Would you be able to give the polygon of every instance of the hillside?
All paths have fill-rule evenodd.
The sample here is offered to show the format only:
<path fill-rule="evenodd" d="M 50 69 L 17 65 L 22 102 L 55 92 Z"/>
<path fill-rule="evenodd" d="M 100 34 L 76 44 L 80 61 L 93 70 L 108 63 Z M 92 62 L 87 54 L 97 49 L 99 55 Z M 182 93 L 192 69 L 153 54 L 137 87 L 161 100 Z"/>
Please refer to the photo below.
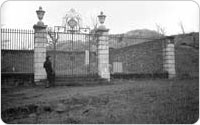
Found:
<path fill-rule="evenodd" d="M 159 38 L 160 36 L 160 34 L 153 30 L 145 29 L 136 29 L 138 30 L 133 30 L 126 33 L 125 32 L 125 37 L 131 37 L 146 38 Z"/>
<path fill-rule="evenodd" d="M 133 45 L 138 44 L 149 41 L 151 41 L 155 39 L 157 39 L 161 37 L 161 35 L 155 31 L 146 29 L 138 29 L 136 30 L 132 30 L 122 35 L 112 36 L 109 40 L 109 44 L 110 48 L 118 48 L 125 47 Z"/>
<path fill-rule="evenodd" d="M 154 41 L 159 38 L 164 37 L 155 31 L 146 29 L 142 29 L 140 30 L 133 30 L 121 35 L 114 35 L 110 37 L 109 42 L 109 47 L 112 48 L 120 48 L 129 46 L 144 43 L 142 42 Z M 175 46 L 182 46 L 191 47 L 195 49 L 198 49 L 199 47 L 199 33 L 197 32 L 191 32 L 193 33 L 183 34 L 173 35 L 175 43 Z"/>

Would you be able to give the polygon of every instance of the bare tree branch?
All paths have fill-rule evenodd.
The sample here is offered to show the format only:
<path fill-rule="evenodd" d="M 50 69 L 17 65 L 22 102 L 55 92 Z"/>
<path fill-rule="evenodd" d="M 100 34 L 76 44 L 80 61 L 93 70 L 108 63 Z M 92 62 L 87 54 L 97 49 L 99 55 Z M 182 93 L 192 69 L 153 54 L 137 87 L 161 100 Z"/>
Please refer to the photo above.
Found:
<path fill-rule="evenodd" d="M 166 31 L 165 28 L 160 25 L 159 26 L 156 22 L 155 24 L 157 29 L 157 33 L 158 32 L 160 36 L 165 36 L 166 35 Z"/>
<path fill-rule="evenodd" d="M 179 25 L 181 29 L 183 34 L 185 34 L 184 26 L 183 25 L 182 20 L 181 22 L 180 20 Z"/>
<path fill-rule="evenodd" d="M 98 21 L 96 16 L 92 16 L 91 14 L 91 19 L 92 25 L 91 29 L 96 29 L 98 24 Z"/>

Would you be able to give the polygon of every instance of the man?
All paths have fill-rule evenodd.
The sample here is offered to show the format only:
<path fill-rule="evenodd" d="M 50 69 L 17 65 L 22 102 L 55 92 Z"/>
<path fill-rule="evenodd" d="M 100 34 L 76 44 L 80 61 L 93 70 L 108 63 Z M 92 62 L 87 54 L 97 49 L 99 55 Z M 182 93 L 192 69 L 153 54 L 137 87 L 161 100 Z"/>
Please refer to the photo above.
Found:
<path fill-rule="evenodd" d="M 47 79 L 48 81 L 46 83 L 46 88 L 47 88 L 54 85 L 54 73 L 52 67 L 51 58 L 52 57 L 48 56 L 47 55 L 46 60 L 44 63 L 44 67 L 46 71 L 47 75 Z"/>

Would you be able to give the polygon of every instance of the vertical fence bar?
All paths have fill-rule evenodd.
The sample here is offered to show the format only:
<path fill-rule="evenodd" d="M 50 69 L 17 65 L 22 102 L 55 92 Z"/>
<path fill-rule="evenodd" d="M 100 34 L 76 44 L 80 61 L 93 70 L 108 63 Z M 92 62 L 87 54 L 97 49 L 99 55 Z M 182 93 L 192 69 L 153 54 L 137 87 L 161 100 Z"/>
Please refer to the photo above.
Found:
<path fill-rule="evenodd" d="M 98 35 L 94 36 L 96 37 L 97 49 L 97 73 L 99 74 L 98 66 L 100 65 L 98 63 L 99 59 L 99 49 L 98 51 L 99 45 L 99 36 Z"/>
<path fill-rule="evenodd" d="M 3 34 L 3 29 L 1 29 L 1 50 L 3 47 L 3 43 L 4 39 Z"/>
<path fill-rule="evenodd" d="M 29 34 L 30 36 L 29 31 L 30 30 L 25 31 L 27 32 L 27 35 L 26 40 L 28 44 L 27 43 L 27 48 L 29 51 L 30 45 L 30 41 L 28 40 L 29 38 Z"/>
<path fill-rule="evenodd" d="M 29 37 L 30 33 L 29 35 L 29 30 L 26 30 L 27 34 L 26 40 L 28 44 L 27 43 L 27 48 L 29 51 L 30 45 Z"/>
<path fill-rule="evenodd" d="M 77 31 L 75 31 L 73 35 L 74 38 L 73 43 L 73 53 L 72 51 L 73 59 L 72 57 L 73 63 L 73 68 L 72 66 L 73 70 L 73 76 L 77 75 L 75 73 L 75 65 L 76 67 L 75 60 L 76 48 L 77 40 L 77 36 L 78 36 L 75 32 Z M 75 30 L 76 30 L 76 29 L 75 28 Z"/>
<path fill-rule="evenodd" d="M 14 48 L 17 49 L 17 45 L 16 34 L 16 29 L 13 29 L 12 40 L 13 42 L 14 40 L 13 44 L 14 42 Z"/>
<path fill-rule="evenodd" d="M 74 71 L 74 75 L 76 75 L 77 74 L 76 69 L 76 65 L 77 67 L 76 62 L 76 57 L 75 59 L 77 52 L 77 41 L 78 43 L 77 38 L 81 36 L 78 34 L 74 34 L 75 39 L 74 42 L 75 44 L 74 45 L 73 58 L 73 65 L 74 63 L 73 67 Z"/>
<path fill-rule="evenodd" d="M 1 42 L 2 40 L 1 44 L 1 48 L 4 49 L 4 44 L 3 46 L 4 40 L 4 33 L 3 35 L 4 29 L 1 29 Z"/>
<path fill-rule="evenodd" d="M 88 41 L 86 40 L 87 34 L 82 34 L 82 39 L 84 42 L 83 52 L 85 56 L 84 57 L 84 58 L 83 62 L 84 60 L 84 65 L 85 75 L 88 75 L 88 68 L 87 59 L 87 55 L 86 51 L 88 50 Z"/>
<path fill-rule="evenodd" d="M 21 30 L 18 29 L 19 37 L 19 50 L 21 50 Z"/>
<path fill-rule="evenodd" d="M 15 29 L 16 33 L 16 44 L 17 42 L 16 48 L 19 49 L 19 41 L 18 37 L 19 33 L 18 35 L 18 29 Z"/>
<path fill-rule="evenodd" d="M 11 28 L 9 34 L 10 34 L 9 39 L 11 42 L 11 49 L 13 50 L 14 49 L 13 46 L 13 42 L 14 44 L 12 37 L 13 30 Z"/>
<path fill-rule="evenodd" d="M 25 30 L 22 30 L 22 48 L 24 51 L 25 47 L 25 41 L 24 43 L 25 37 Z"/>
<path fill-rule="evenodd" d="M 76 52 L 80 51 L 81 53 L 82 49 L 80 46 L 79 40 L 79 38 L 81 42 L 83 42 L 82 39 L 82 35 L 80 34 L 75 34 L 75 41 L 74 39 L 75 43 L 74 56 L 74 62 L 75 66 L 72 68 L 76 69 L 77 65 L 75 56 L 79 56 L 80 55 Z M 81 68 L 82 68 L 83 67 L 77 68 L 79 69 L 77 70 L 81 70 L 77 72 L 78 74 L 82 74 L 82 72 Z M 76 72 L 75 74 L 76 76 Z M 83 44 L 84 46 L 84 43 Z M 75 68 L 74 68 L 74 67 L 75 67 Z"/>
<path fill-rule="evenodd" d="M 20 50 L 22 50 L 22 32 L 23 31 L 19 30 L 19 40 Z"/>
<path fill-rule="evenodd" d="M 11 30 L 7 29 L 7 39 L 9 42 L 9 43 L 8 47 L 9 45 L 8 49 L 12 48 L 11 47 L 10 43 L 12 42 L 9 40 L 10 33 L 8 32 Z"/>
<path fill-rule="evenodd" d="M 17 48 L 20 49 L 20 34 L 19 29 L 16 29 L 17 37 Z"/>
<path fill-rule="evenodd" d="M 29 34 L 29 40 L 27 41 L 30 41 L 30 49 L 32 49 L 32 39 L 31 41 L 32 33 L 30 29 L 29 32 L 30 36 Z"/>
<path fill-rule="evenodd" d="M 9 46 L 10 42 L 8 39 L 8 29 L 5 29 L 5 42 L 6 40 L 5 45 L 5 49 L 9 49 L 9 48 L 10 44 Z"/>
<path fill-rule="evenodd" d="M 4 34 L 4 29 L 1 29 L 1 48 L 4 49 L 4 44 L 3 46 L 4 42 L 4 36 L 3 32 Z"/>
<path fill-rule="evenodd" d="M 14 36 L 15 42 L 15 48 L 18 49 L 18 42 L 17 37 L 18 33 L 17 35 L 17 29 L 15 29 L 14 33 L 15 31 L 15 38 Z"/>
<path fill-rule="evenodd" d="M 4 29 L 4 38 L 5 44 L 4 42 L 5 46 L 4 44 L 4 49 L 7 49 L 8 46 L 7 41 L 7 31 L 8 30 Z"/>
<path fill-rule="evenodd" d="M 56 60 L 56 41 L 57 43 L 56 39 L 54 42 L 53 40 L 53 54 L 54 52 L 53 56 L 54 60 L 53 63 L 53 67 L 55 71 L 56 64 L 55 66 Z M 56 32 L 54 32 L 56 38 L 57 33 L 56 35 Z"/>
<path fill-rule="evenodd" d="M 29 40 L 31 44 L 30 45 L 30 50 L 33 49 L 33 39 L 32 38 L 33 34 L 31 30 L 29 30 L 30 35 L 29 36 Z"/>
<path fill-rule="evenodd" d="M 67 74 L 68 76 L 71 72 L 71 59 L 70 61 L 71 57 L 71 34 L 67 33 L 66 32 L 66 36 L 68 40 L 67 43 L 69 47 L 67 48 L 68 56 L 68 61 L 69 59 L 68 64 Z"/>
<path fill-rule="evenodd" d="M 3 47 L 3 37 L 2 33 L 3 29 L 1 29 L 1 50 Z"/>
<path fill-rule="evenodd" d="M 23 42 L 25 47 L 23 48 L 28 49 L 28 45 L 27 36 L 28 35 L 27 30 L 24 30 L 24 42 Z"/>
<path fill-rule="evenodd" d="M 31 38 L 31 30 L 29 30 L 28 42 L 29 40 L 30 43 L 30 45 L 29 48 L 30 46 L 29 51 L 32 47 L 32 43 Z"/>
<path fill-rule="evenodd" d="M 19 50 L 21 50 L 21 32 L 18 28 L 19 38 L 19 42 L 18 40 L 19 44 Z"/>
<path fill-rule="evenodd" d="M 5 44 L 8 44 L 6 45 L 6 49 L 9 49 L 10 47 L 10 42 L 8 38 L 9 36 L 8 29 L 5 29 L 6 33 L 5 38 L 7 39 L 5 40 L 9 42 Z"/>
<path fill-rule="evenodd" d="M 90 75 L 90 62 L 91 54 L 90 50 L 91 52 L 90 45 L 90 37 L 89 33 L 87 37 L 89 38 L 87 38 L 89 43 L 88 42 L 89 46 L 88 44 L 89 49 L 88 47 L 89 51 L 89 58 L 88 71 Z"/>
<path fill-rule="evenodd" d="M 9 40 L 10 32 L 9 31 L 11 30 L 7 29 L 7 40 L 9 41 L 9 45 L 8 49 L 11 49 L 11 44 L 10 46 L 11 41 Z"/>
<path fill-rule="evenodd" d="M 74 42 L 74 32 L 73 34 L 74 30 L 73 28 L 72 31 L 72 76 L 73 74 L 73 56 L 74 44 L 73 46 Z"/>
<path fill-rule="evenodd" d="M 21 49 L 20 42 L 20 31 L 21 30 L 17 29 L 18 33 L 17 32 L 18 36 L 18 43 L 19 51 Z"/>

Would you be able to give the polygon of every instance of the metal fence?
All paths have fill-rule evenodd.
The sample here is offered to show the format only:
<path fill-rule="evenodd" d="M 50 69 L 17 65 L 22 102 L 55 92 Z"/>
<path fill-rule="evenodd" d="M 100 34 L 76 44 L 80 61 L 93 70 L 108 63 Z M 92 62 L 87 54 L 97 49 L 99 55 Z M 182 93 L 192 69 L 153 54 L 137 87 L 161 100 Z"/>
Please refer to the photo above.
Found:
<path fill-rule="evenodd" d="M 47 55 L 49 55 L 54 58 L 53 59 L 53 64 L 55 71 L 56 75 L 67 75 L 69 76 L 84 75 L 98 74 L 97 67 L 97 45 L 95 40 L 94 39 L 94 35 L 92 34 L 69 32 L 57 32 L 58 41 L 53 41 L 49 40 L 47 47 Z"/>
<path fill-rule="evenodd" d="M 151 38 L 134 37 L 130 37 L 124 34 L 117 35 L 107 35 L 104 37 L 108 37 L 109 49 L 109 57 L 110 69 L 111 75 L 129 76 L 154 75 L 161 75 L 166 73 L 164 69 L 165 55 L 166 41 L 165 39 Z M 54 47 L 50 40 L 48 45 L 47 43 L 47 55 L 55 56 L 54 63 L 57 74 L 66 74 L 64 75 L 73 74 L 73 75 L 80 74 L 98 74 L 98 44 L 97 35 L 93 34 L 73 33 L 64 33 L 60 32 L 59 35 L 59 39 L 56 44 L 54 52 Z M 1 73 L 33 73 L 34 50 L 34 30 L 7 29 L 1 29 Z M 198 51 L 199 43 L 199 35 L 200 34 L 196 33 L 186 35 L 185 33 L 184 37 L 179 35 L 175 36 L 175 60 L 176 72 L 178 77 L 189 76 L 198 76 L 199 70 L 198 72 L 199 63 L 198 59 L 199 49 Z"/>
<path fill-rule="evenodd" d="M 34 48 L 34 31 L 32 30 L 15 29 L 1 29 L 1 49 L 4 50 L 33 50 Z"/>
<path fill-rule="evenodd" d="M 34 42 L 34 31 L 32 30 L 13 29 L 12 29 L 1 29 L 1 72 L 4 73 L 33 73 L 33 68 Z"/>

